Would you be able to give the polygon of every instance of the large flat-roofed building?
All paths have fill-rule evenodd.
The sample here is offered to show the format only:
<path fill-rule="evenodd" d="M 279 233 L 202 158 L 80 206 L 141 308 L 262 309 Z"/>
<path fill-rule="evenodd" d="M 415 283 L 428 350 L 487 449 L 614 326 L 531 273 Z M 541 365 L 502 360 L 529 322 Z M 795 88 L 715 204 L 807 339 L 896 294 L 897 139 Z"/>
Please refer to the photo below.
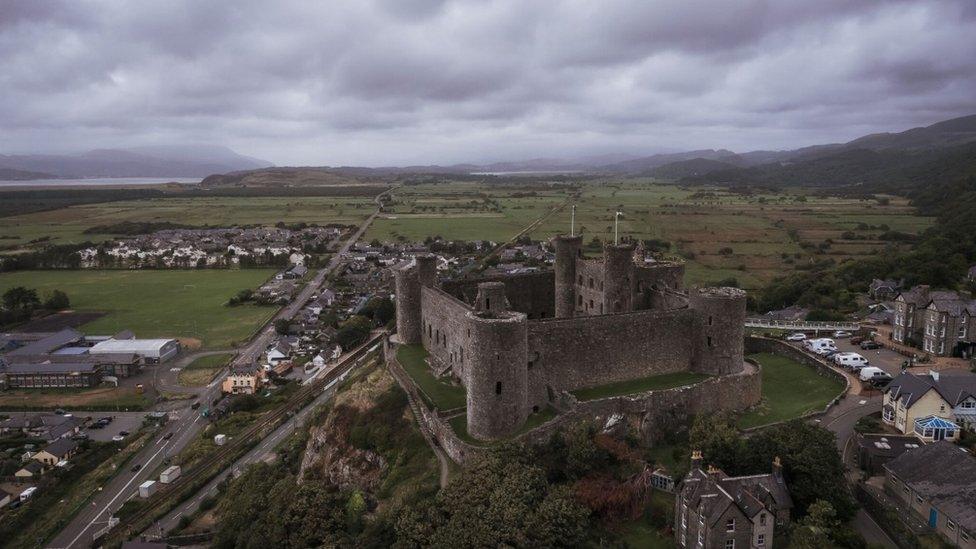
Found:
<path fill-rule="evenodd" d="M 6 371 L 7 383 L 9 388 L 84 388 L 97 386 L 101 382 L 102 376 L 101 370 L 97 365 L 90 363 L 44 363 L 42 364 L 14 364 L 7 366 Z"/>
<path fill-rule="evenodd" d="M 177 339 L 117 339 L 113 338 L 98 343 L 91 347 L 90 353 L 94 354 L 117 355 L 129 355 L 133 354 L 141 357 L 148 363 L 162 363 L 177 355 L 180 350 L 180 345 Z"/>

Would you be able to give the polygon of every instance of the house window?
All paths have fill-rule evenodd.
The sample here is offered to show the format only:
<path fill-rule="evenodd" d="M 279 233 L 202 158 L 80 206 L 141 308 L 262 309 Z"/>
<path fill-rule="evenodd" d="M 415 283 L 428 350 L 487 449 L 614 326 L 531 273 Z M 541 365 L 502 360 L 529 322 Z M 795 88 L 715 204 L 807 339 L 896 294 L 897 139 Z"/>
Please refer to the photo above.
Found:
<path fill-rule="evenodd" d="M 970 536 L 969 535 L 966 531 L 962 530 L 960 532 L 960 536 L 964 541 L 968 541 L 970 540 Z"/>
<path fill-rule="evenodd" d="M 891 408 L 885 408 L 883 412 L 883 419 L 886 421 L 893 421 L 894 417 L 894 410 Z"/>
<path fill-rule="evenodd" d="M 923 499 L 920 495 L 916 495 L 915 497 L 916 503 L 921 504 L 923 503 Z"/>
<path fill-rule="evenodd" d="M 731 518 L 726 521 L 726 532 L 730 533 L 735 531 L 735 518 Z"/>
<path fill-rule="evenodd" d="M 735 547 L 735 540 L 733 539 L 727 539 L 725 543 L 725 548 L 728 549 L 734 549 Z"/>
<path fill-rule="evenodd" d="M 961 404 L 961 408 L 966 409 L 972 409 L 976 408 L 976 401 L 972 400 L 968 400 L 962 403 Z"/>
<path fill-rule="evenodd" d="M 946 522 L 946 526 L 948 530 L 953 531 L 955 531 L 956 527 L 956 523 L 951 520 L 947 518 Z"/>
<path fill-rule="evenodd" d="M 761 513 L 759 518 L 760 524 L 761 526 L 765 526 L 766 522 L 766 517 L 765 513 Z"/>
<path fill-rule="evenodd" d="M 704 543 L 704 534 L 703 530 L 699 527 L 698 534 L 698 545 L 703 547 Z"/>
<path fill-rule="evenodd" d="M 765 535 L 763 534 L 758 534 L 757 537 L 757 546 L 761 546 L 759 547 L 765 546 Z"/>

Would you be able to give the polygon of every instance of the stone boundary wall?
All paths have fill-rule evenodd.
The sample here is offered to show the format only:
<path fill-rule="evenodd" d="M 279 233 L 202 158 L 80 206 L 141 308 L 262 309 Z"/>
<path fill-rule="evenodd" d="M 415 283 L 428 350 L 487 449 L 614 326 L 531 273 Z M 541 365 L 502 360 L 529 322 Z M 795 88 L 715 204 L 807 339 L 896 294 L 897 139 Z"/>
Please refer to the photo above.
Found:
<path fill-rule="evenodd" d="M 614 414 L 640 416 L 639 429 L 644 437 L 651 437 L 664 430 L 670 430 L 674 420 L 683 420 L 695 414 L 716 412 L 723 410 L 742 411 L 758 403 L 761 398 L 761 366 L 749 363 L 738 374 L 711 378 L 695 384 L 670 389 L 649 391 L 644 393 L 579 402 L 570 393 L 560 393 L 560 413 L 552 420 L 511 439 L 525 444 L 545 441 L 560 428 L 584 420 L 605 419 Z M 461 465 L 490 449 L 490 445 L 475 445 L 461 440 L 447 421 L 426 406 L 416 385 L 396 359 L 396 347 L 386 342 L 384 348 L 388 369 L 417 406 L 412 406 L 422 429 L 426 430 L 450 459 Z"/>
<path fill-rule="evenodd" d="M 806 352 L 780 340 L 757 336 L 746 336 L 745 341 L 745 354 L 766 353 L 773 354 L 785 357 L 812 368 L 821 376 L 839 379 L 844 385 L 843 390 L 821 410 L 811 412 L 804 415 L 798 419 L 809 419 L 823 416 L 834 406 L 839 403 L 851 389 L 851 379 L 838 371 L 824 359 Z M 745 432 L 752 432 L 787 423 L 793 420 L 787 420 L 744 429 Z"/>

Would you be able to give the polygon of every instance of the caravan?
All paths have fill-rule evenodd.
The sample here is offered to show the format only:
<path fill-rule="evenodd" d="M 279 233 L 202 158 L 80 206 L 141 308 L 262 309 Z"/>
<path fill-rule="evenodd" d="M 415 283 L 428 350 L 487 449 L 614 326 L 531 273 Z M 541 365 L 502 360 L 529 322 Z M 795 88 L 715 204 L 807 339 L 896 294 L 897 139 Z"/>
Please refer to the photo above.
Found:
<path fill-rule="evenodd" d="M 808 350 L 818 355 L 825 356 L 838 350 L 833 339 L 825 338 L 818 338 L 816 339 L 809 339 L 804 342 L 804 347 Z"/>

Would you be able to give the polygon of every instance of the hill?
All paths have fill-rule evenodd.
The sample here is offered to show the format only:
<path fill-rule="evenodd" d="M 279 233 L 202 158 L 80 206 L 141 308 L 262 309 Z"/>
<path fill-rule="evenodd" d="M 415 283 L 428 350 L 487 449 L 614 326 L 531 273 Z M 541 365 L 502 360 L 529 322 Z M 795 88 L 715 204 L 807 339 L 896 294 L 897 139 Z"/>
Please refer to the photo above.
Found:
<path fill-rule="evenodd" d="M 225 147 L 200 145 L 195 146 L 144 147 L 133 149 L 98 149 L 75 155 L 0 155 L 0 168 L 29 172 L 38 172 L 43 177 L 30 177 L 36 179 L 56 177 L 65 178 L 128 177 L 173 177 L 192 178 L 238 170 L 261 168 L 271 166 L 269 162 L 240 155 Z"/>
<path fill-rule="evenodd" d="M 25 181 L 43 179 L 56 179 L 57 176 L 47 173 L 21 170 L 9 168 L 0 167 L 0 181 Z"/>

